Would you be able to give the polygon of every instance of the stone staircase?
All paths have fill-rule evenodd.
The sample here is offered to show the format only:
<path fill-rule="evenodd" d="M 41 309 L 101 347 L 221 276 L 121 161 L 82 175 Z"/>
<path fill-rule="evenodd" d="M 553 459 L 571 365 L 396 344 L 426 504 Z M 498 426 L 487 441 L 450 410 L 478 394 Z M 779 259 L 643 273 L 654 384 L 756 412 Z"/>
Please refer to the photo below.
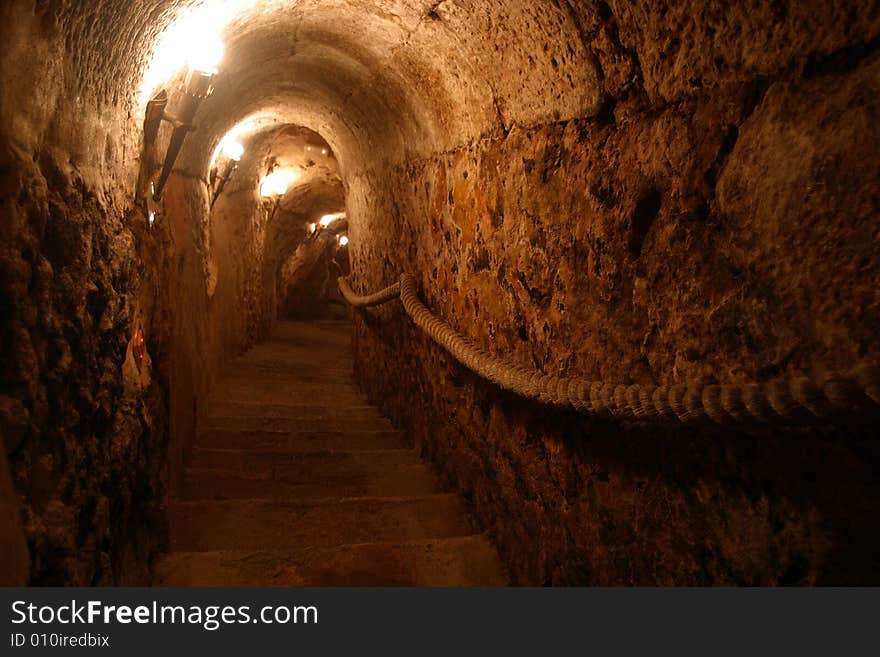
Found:
<path fill-rule="evenodd" d="M 170 550 L 156 565 L 157 586 L 329 586 L 333 585 L 496 586 L 506 583 L 496 551 L 484 534 L 475 533 L 457 495 L 443 491 L 431 471 L 412 449 L 404 448 L 400 434 L 364 400 L 352 383 L 351 326 L 348 322 L 280 322 L 273 337 L 233 362 L 208 401 L 207 420 L 201 427 L 181 495 L 169 508 Z"/>

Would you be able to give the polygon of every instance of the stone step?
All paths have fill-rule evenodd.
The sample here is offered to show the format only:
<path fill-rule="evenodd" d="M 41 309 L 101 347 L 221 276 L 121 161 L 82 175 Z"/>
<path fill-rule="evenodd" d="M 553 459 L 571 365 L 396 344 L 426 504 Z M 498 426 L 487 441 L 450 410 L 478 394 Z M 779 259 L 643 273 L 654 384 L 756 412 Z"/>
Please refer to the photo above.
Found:
<path fill-rule="evenodd" d="M 352 324 L 348 322 L 340 322 L 336 323 L 328 322 L 303 323 L 297 322 L 279 322 L 269 340 L 262 344 L 285 343 L 312 343 L 320 345 L 337 344 L 350 348 L 353 331 Z"/>
<path fill-rule="evenodd" d="M 246 366 L 239 366 L 235 368 L 229 368 L 225 370 L 222 378 L 218 381 L 216 385 L 229 385 L 236 388 L 245 382 L 264 386 L 273 385 L 283 385 L 290 386 L 298 383 L 302 388 L 315 386 L 337 388 L 357 391 L 351 368 L 338 371 L 316 368 L 307 369 L 303 368 L 295 371 L 274 371 Z"/>
<path fill-rule="evenodd" d="M 352 358 L 352 340 L 350 335 L 319 332 L 307 332 L 300 335 L 274 336 L 256 345 L 241 356 L 246 356 L 250 354 L 280 350 L 291 350 L 309 352 L 317 355 L 338 356 Z"/>
<path fill-rule="evenodd" d="M 212 401 L 223 401 L 248 403 L 285 404 L 314 404 L 318 406 L 338 405 L 347 406 L 364 404 L 365 398 L 353 385 L 343 384 L 332 384 L 304 383 L 300 381 L 258 381 L 249 379 L 223 380 L 217 383 L 211 394 Z"/>
<path fill-rule="evenodd" d="M 298 371 L 310 372 L 327 371 L 337 374 L 351 373 L 354 362 L 349 354 L 338 354 L 331 351 L 319 351 L 314 348 L 303 348 L 281 347 L 271 349 L 253 350 L 231 361 L 223 371 L 233 372 L 243 369 L 254 371 L 261 371 L 270 374 L 282 374 Z"/>
<path fill-rule="evenodd" d="M 472 531 L 458 497 L 452 494 L 438 494 L 429 496 L 389 498 L 353 498 L 307 503 L 284 503 L 259 500 L 188 501 L 171 503 L 168 512 L 171 551 L 249 550 L 294 547 L 327 547 L 353 543 L 378 542 L 396 542 L 469 535 Z"/>
<path fill-rule="evenodd" d="M 280 472 L 232 472 L 228 470 L 188 468 L 180 497 L 186 500 L 257 499 L 287 501 L 299 501 L 337 499 L 354 497 L 420 496 L 434 494 L 441 490 L 439 482 L 428 467 L 421 463 L 396 465 L 383 472 L 348 473 L 344 476 L 330 476 L 301 478 Z"/>
<path fill-rule="evenodd" d="M 217 429 L 258 431 L 281 432 L 306 432 L 329 431 L 333 432 L 356 431 L 392 431 L 393 427 L 387 418 L 378 417 L 358 419 L 330 415 L 326 416 L 312 415 L 297 418 L 246 416 L 219 416 L 207 417 L 200 424 L 200 429 L 207 432 Z"/>
<path fill-rule="evenodd" d="M 252 402 L 209 399 L 206 405 L 206 416 L 211 417 L 264 417 L 293 419 L 301 417 L 316 417 L 321 418 L 342 417 L 356 421 L 370 419 L 384 419 L 375 407 L 365 404 L 355 404 L 332 406 L 303 403 L 271 404 Z"/>
<path fill-rule="evenodd" d="M 469 535 L 460 537 L 391 543 L 369 543 L 321 548 L 282 550 L 175 552 L 165 555 L 157 564 L 155 586 L 218 586 L 241 587 L 270 586 L 503 586 L 506 580 L 494 548 L 484 535 Z"/>
<path fill-rule="evenodd" d="M 288 451 L 310 451 L 333 450 L 363 451 L 400 448 L 403 443 L 402 434 L 396 431 L 378 430 L 355 430 L 350 428 L 340 431 L 317 430 L 313 431 L 275 431 L 243 429 L 231 429 L 227 427 L 217 427 L 210 429 L 205 429 L 199 434 L 197 446 L 202 447 L 225 449 L 274 449 Z"/>
<path fill-rule="evenodd" d="M 354 385 L 351 351 L 352 326 L 347 322 L 279 322 L 273 338 L 233 361 L 207 400 L 179 495 L 168 508 L 170 550 L 157 564 L 156 583 L 168 586 L 359 585 L 503 585 L 505 580 L 495 550 L 484 535 L 475 535 L 459 496 L 442 493 L 442 485 L 413 449 L 403 448 L 404 438 L 365 398 Z"/>
<path fill-rule="evenodd" d="M 299 344 L 289 343 L 265 343 L 239 356 L 231 361 L 232 365 L 243 363 L 258 364 L 273 369 L 289 369 L 299 365 L 312 366 L 320 365 L 333 366 L 352 365 L 353 358 L 348 344 L 340 345 L 320 345 L 309 343 Z"/>
<path fill-rule="evenodd" d="M 289 480 L 325 482 L 331 480 L 343 480 L 347 477 L 360 477 L 379 474 L 399 465 L 421 463 L 415 451 L 401 448 L 369 451 L 338 451 L 324 450 L 312 452 L 275 450 L 194 448 L 189 465 L 193 468 L 224 470 L 238 474 L 243 472 L 255 476 L 283 476 Z"/>

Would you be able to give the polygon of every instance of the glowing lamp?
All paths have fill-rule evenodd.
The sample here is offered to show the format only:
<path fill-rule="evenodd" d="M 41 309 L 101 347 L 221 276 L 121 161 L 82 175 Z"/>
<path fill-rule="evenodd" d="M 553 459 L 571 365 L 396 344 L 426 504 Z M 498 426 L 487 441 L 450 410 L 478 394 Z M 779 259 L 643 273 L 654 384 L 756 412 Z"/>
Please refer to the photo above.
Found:
<path fill-rule="evenodd" d="M 319 222 L 322 227 L 328 227 L 332 223 L 339 219 L 343 218 L 346 215 L 343 213 L 337 213 L 325 215 L 320 218 Z"/>
<path fill-rule="evenodd" d="M 168 100 L 167 93 L 163 90 L 152 99 L 148 105 L 144 128 L 145 142 L 145 151 L 151 148 L 162 120 L 169 121 L 174 127 L 159 176 L 155 183 L 154 198 L 159 199 L 188 133 L 195 128 L 193 123 L 198 107 L 213 91 L 212 82 L 223 54 L 223 45 L 217 34 L 195 33 L 189 36 L 188 62 L 189 68 L 175 114 L 167 114 L 166 107 Z"/>
<path fill-rule="evenodd" d="M 292 169 L 277 169 L 264 177 L 260 186 L 260 194 L 264 197 L 281 197 L 286 193 L 291 184 L 299 178 L 299 173 Z"/>
<path fill-rule="evenodd" d="M 238 163 L 243 155 L 244 149 L 241 143 L 234 139 L 227 139 L 222 142 L 221 148 L 228 161 L 217 179 L 211 202 L 211 208 L 224 189 L 229 179 L 237 168 Z"/>
<path fill-rule="evenodd" d="M 340 246 L 343 247 L 347 246 L 349 242 L 349 238 L 345 235 L 341 235 L 343 236 L 340 236 L 338 241 Z"/>
<path fill-rule="evenodd" d="M 263 178 L 259 190 L 262 197 L 276 199 L 268 219 L 271 224 L 279 207 L 282 198 L 292 183 L 296 181 L 300 175 L 300 171 L 292 169 L 282 168 L 273 171 Z"/>
<path fill-rule="evenodd" d="M 189 69 L 210 75 L 217 74 L 218 66 L 224 54 L 224 48 L 223 44 L 216 35 L 208 35 L 210 36 L 197 37 L 193 43 L 187 58 Z"/>
<path fill-rule="evenodd" d="M 308 144 L 304 146 L 304 151 L 308 154 L 314 154 L 318 155 L 325 157 L 329 156 L 330 152 L 329 148 L 325 146 L 316 145 Z"/>
<path fill-rule="evenodd" d="M 308 230 L 309 234 L 313 234 L 316 232 L 317 228 L 317 224 L 313 223 L 309 223 L 311 224 L 308 224 Z"/>
<path fill-rule="evenodd" d="M 148 228 L 152 228 L 158 216 L 158 205 L 154 197 L 155 191 L 154 183 L 151 181 L 149 184 L 149 189 L 145 196 L 147 217 L 148 223 Z"/>
<path fill-rule="evenodd" d="M 223 143 L 223 152 L 226 157 L 236 162 L 240 161 L 244 152 L 244 148 L 242 144 L 236 140 L 230 139 Z"/>
<path fill-rule="evenodd" d="M 144 334 L 141 328 L 139 326 L 133 335 L 132 344 L 132 352 L 139 367 L 146 353 L 146 347 Z"/>
<path fill-rule="evenodd" d="M 260 187 L 260 195 L 267 198 L 272 197 L 275 193 L 275 186 L 274 182 L 267 175 L 262 181 Z"/>

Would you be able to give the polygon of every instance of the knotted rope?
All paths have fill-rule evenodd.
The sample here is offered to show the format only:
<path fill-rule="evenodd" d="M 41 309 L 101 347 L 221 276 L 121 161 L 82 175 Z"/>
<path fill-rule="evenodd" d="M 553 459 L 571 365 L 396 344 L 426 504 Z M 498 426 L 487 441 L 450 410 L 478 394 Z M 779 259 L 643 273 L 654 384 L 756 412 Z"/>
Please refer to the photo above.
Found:
<path fill-rule="evenodd" d="M 685 384 L 666 386 L 640 385 L 623 385 L 574 377 L 548 375 L 502 361 L 460 334 L 424 306 L 418 296 L 414 277 L 403 273 L 399 282 L 368 296 L 357 295 L 343 277 L 338 279 L 340 292 L 350 305 L 361 308 L 383 304 L 399 297 L 406 312 L 415 324 L 463 365 L 484 378 L 507 390 L 527 398 L 592 414 L 632 419 L 675 419 L 683 422 L 708 418 L 718 423 L 754 419 L 763 422 L 777 422 L 808 417 L 828 418 L 836 413 L 873 404 L 880 406 L 880 367 L 864 363 L 847 374 L 832 374 L 820 385 L 805 377 L 780 378 L 764 383 L 725 385 L 701 385 Z"/>

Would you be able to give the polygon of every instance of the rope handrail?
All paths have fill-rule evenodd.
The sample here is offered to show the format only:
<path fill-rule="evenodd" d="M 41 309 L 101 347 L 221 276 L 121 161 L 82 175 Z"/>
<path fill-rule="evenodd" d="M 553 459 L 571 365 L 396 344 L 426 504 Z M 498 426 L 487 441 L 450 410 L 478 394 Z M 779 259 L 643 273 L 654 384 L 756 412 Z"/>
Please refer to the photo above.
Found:
<path fill-rule="evenodd" d="M 549 375 L 505 362 L 456 332 L 450 325 L 433 314 L 419 299 L 415 279 L 405 272 L 398 282 L 373 294 L 362 296 L 354 292 L 345 278 L 338 278 L 340 292 L 349 304 L 357 308 L 380 305 L 399 298 L 407 314 L 418 327 L 463 365 L 502 388 L 524 397 L 557 406 L 571 407 L 585 413 L 633 419 L 676 419 L 683 422 L 707 418 L 721 424 L 731 419 L 776 422 L 807 417 L 827 418 L 842 410 L 862 407 L 872 402 L 880 407 L 880 366 L 864 363 L 847 373 L 832 373 L 820 386 L 807 377 L 778 378 L 765 383 L 655 386 L 638 384 L 624 385 L 573 377 Z"/>

